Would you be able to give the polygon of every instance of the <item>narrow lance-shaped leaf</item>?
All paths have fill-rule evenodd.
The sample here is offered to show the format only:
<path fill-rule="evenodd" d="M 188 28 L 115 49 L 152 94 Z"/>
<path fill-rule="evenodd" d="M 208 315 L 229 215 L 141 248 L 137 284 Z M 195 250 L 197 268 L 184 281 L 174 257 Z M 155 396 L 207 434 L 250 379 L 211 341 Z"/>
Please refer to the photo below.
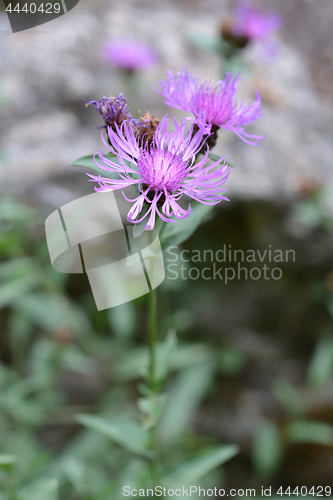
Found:
<path fill-rule="evenodd" d="M 312 386 L 318 387 L 326 383 L 329 379 L 332 373 L 333 367 L 333 338 L 324 338 L 320 339 L 315 349 L 315 351 L 308 370 L 308 380 Z"/>
<path fill-rule="evenodd" d="M 163 441 L 168 444 L 177 440 L 188 427 L 199 404 L 205 396 L 213 378 L 214 366 L 211 362 L 206 362 L 185 370 L 179 374 L 170 392 L 170 396 L 168 400 L 167 405 L 160 423 L 160 436 Z"/>
<path fill-rule="evenodd" d="M 167 399 L 167 394 L 159 394 L 157 395 L 152 395 L 148 397 L 144 398 L 139 398 L 137 402 L 139 409 L 143 413 L 145 417 L 143 423 L 143 427 L 146 429 L 150 429 L 155 426 L 159 419 L 164 409 Z"/>
<path fill-rule="evenodd" d="M 254 437 L 253 450 L 253 460 L 255 468 L 260 474 L 269 475 L 275 472 L 281 462 L 282 456 L 281 436 L 275 422 L 271 421 L 267 421 L 260 425 Z"/>
<path fill-rule="evenodd" d="M 168 375 L 172 356 L 175 351 L 177 347 L 177 340 L 176 333 L 174 329 L 169 329 L 167 333 L 166 338 L 164 342 L 160 347 L 157 352 L 157 368 L 156 366 L 157 374 L 157 379 L 162 383 Z"/>
<path fill-rule="evenodd" d="M 172 471 L 165 475 L 162 482 L 173 488 L 179 485 L 186 485 L 198 480 L 211 471 L 229 460 L 239 453 L 239 447 L 236 445 L 226 445 L 202 451 L 198 455 L 183 463 L 177 464 Z"/>
<path fill-rule="evenodd" d="M 215 154 L 210 152 L 208 156 L 209 158 L 215 162 L 216 161 L 220 160 L 221 157 Z M 226 159 L 225 162 L 228 166 L 233 167 L 235 166 L 228 161 Z"/>
<path fill-rule="evenodd" d="M 80 158 L 76 160 L 71 163 L 71 166 L 88 168 L 93 170 L 99 174 L 103 177 L 106 177 L 116 179 L 119 177 L 117 173 L 106 170 L 99 168 L 96 164 L 94 159 L 94 155 L 88 155 Z M 118 163 L 117 156 L 111 153 L 109 154 L 104 156 L 104 158 L 112 158 L 113 163 Z M 98 156 L 97 159 L 98 161 Z"/>
<path fill-rule="evenodd" d="M 287 436 L 289 441 L 295 443 L 313 443 L 322 445 L 327 446 L 333 446 L 333 426 L 325 423 L 319 422 L 301 420 L 293 422 L 288 426 L 287 431 Z"/>
<path fill-rule="evenodd" d="M 20 491 L 18 496 L 19 500 L 57 500 L 58 494 L 58 483 L 56 479 L 52 479 L 48 480 L 43 480 L 36 482 Z"/>
<path fill-rule="evenodd" d="M 12 455 L 0 454 L 0 469 L 8 470 L 19 461 L 17 457 Z"/>
<path fill-rule="evenodd" d="M 91 430 L 98 432 L 106 436 L 119 445 L 131 452 L 152 459 L 153 453 L 147 446 L 149 436 L 146 430 L 141 427 L 136 421 L 110 421 L 97 416 L 87 415 L 80 415 L 75 419 L 83 425 Z"/>
<path fill-rule="evenodd" d="M 37 286 L 40 280 L 40 277 L 36 275 L 29 275 L 4 284 L 0 288 L 0 309 L 6 306 L 15 302 L 29 292 L 29 291 Z"/>
<path fill-rule="evenodd" d="M 200 203 L 192 203 L 192 210 L 190 214 L 187 218 L 177 220 L 176 223 L 167 223 L 160 237 L 163 251 L 164 250 L 171 246 L 177 246 L 188 239 L 196 230 L 204 219 L 211 211 L 213 207 L 211 205 L 207 205 Z"/>
<path fill-rule="evenodd" d="M 188 41 L 197 47 L 201 49 L 217 53 L 221 53 L 224 47 L 223 42 L 217 39 L 210 37 L 206 36 L 208 35 L 199 34 L 195 32 L 188 32 L 187 37 Z"/>

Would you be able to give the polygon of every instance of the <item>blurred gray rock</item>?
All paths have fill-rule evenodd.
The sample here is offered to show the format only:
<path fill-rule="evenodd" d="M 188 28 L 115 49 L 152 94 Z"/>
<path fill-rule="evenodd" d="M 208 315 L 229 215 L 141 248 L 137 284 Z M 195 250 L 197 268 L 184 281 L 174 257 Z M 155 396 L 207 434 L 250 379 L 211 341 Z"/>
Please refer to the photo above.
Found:
<path fill-rule="evenodd" d="M 103 123 L 94 109 L 85 109 L 82 98 L 95 99 L 125 91 L 134 117 L 147 110 L 160 117 L 167 113 L 179 117 L 186 115 L 164 105 L 162 98 L 151 89 L 171 66 L 178 70 L 184 62 L 202 78 L 215 80 L 220 78 L 221 62 L 216 54 L 201 51 L 187 43 L 187 33 L 196 32 L 209 36 L 217 35 L 219 19 L 227 14 L 226 6 L 220 5 L 216 0 L 175 2 L 164 0 L 158 2 L 133 0 L 122 2 L 102 0 L 97 3 L 81 0 L 78 6 L 69 13 L 45 25 L 17 34 L 3 33 L 0 38 L 0 57 L 2 100 L 0 128 L 2 139 L 2 148 L 0 177 L 10 190 L 21 191 L 32 185 L 43 190 L 43 183 L 50 174 L 64 176 L 70 171 L 69 163 L 78 157 L 95 152 L 101 145 L 100 132 L 95 128 Z M 322 101 L 316 92 L 303 54 L 284 42 L 281 35 L 279 42 L 281 47 L 277 58 L 268 63 L 261 59 L 255 47 L 250 47 L 245 54 L 246 62 L 254 68 L 251 75 L 245 75 L 239 86 L 239 95 L 246 101 L 252 99 L 257 87 L 262 95 L 265 117 L 247 130 L 267 136 L 259 147 L 248 146 L 230 132 L 220 131 L 216 151 L 238 167 L 232 171 L 227 184 L 230 196 L 253 197 L 267 199 L 293 196 L 304 182 L 325 183 L 331 176 L 333 149 L 331 142 L 332 112 L 329 103 Z M 137 76 L 135 84 L 131 83 L 117 70 L 108 66 L 101 58 L 101 46 L 107 38 L 122 36 L 141 39 L 153 45 L 160 54 L 160 64 Z M 0 16 L 0 31 L 8 29 L 5 13 Z"/>

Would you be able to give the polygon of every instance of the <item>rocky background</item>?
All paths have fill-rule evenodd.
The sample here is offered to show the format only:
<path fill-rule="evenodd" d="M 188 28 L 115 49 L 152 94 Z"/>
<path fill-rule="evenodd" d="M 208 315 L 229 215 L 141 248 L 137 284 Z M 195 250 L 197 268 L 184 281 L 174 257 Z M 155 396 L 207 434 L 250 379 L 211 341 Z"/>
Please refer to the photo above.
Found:
<path fill-rule="evenodd" d="M 194 47 L 188 40 L 192 33 L 214 37 L 218 36 L 220 19 L 232 12 L 233 2 L 160 1 L 153 4 L 149 1 L 103 2 L 92 2 L 81 0 L 79 5 L 67 15 L 34 29 L 11 36 L 5 14 L 1 18 L 1 84 L 3 104 L 1 125 L 2 149 L 2 180 L 18 191 L 46 179 L 50 175 L 68 174 L 68 164 L 76 158 L 95 151 L 100 145 L 99 135 L 93 128 L 101 123 L 93 109 L 85 109 L 82 99 L 98 99 L 105 95 L 126 93 L 134 117 L 137 110 L 148 111 L 160 117 L 173 112 L 152 89 L 171 67 L 179 69 L 183 62 L 200 77 L 218 79 L 221 74 L 221 61 L 218 55 Z M 230 192 L 260 198 L 287 196 L 296 192 L 305 179 L 319 183 L 325 182 L 330 175 L 332 156 L 331 134 L 332 122 L 332 37 L 329 22 L 332 16 L 332 3 L 321 0 L 319 4 L 305 0 L 262 2 L 262 7 L 281 13 L 285 22 L 279 36 L 279 55 L 269 62 L 255 45 L 246 49 L 245 58 L 252 68 L 252 73 L 245 72 L 240 86 L 240 95 L 248 102 L 258 87 L 262 95 L 265 115 L 252 129 L 253 133 L 267 135 L 260 148 L 249 148 L 230 133 L 221 134 L 217 150 L 239 167 L 230 178 L 228 185 Z M 107 38 L 124 36 L 147 41 L 158 51 L 161 63 L 137 76 L 137 82 L 130 84 L 119 72 L 104 62 L 101 55 L 101 47 Z M 44 198 L 50 200 L 49 193 Z"/>

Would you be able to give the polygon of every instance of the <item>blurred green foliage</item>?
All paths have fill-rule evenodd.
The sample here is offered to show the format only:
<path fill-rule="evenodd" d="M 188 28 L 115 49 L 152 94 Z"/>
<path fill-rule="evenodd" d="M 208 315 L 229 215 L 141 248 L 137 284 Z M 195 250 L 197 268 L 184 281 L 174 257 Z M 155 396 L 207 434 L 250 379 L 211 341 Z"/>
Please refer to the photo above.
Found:
<path fill-rule="evenodd" d="M 166 450 L 162 479 L 164 484 L 193 484 L 237 453 L 237 446 L 214 446 L 213 439 L 196 438 L 189 428 L 193 413 L 200 403 L 213 379 L 215 357 L 202 345 L 177 346 L 175 331 L 170 330 L 157 352 L 159 384 L 164 384 L 171 369 L 175 376 L 169 395 L 141 396 L 136 406 L 133 382 L 140 382 L 148 364 L 148 348 L 134 345 L 133 336 L 142 302 L 106 312 L 101 321 L 86 313 L 84 295 L 81 302 L 70 293 L 68 275 L 54 272 L 50 264 L 44 236 L 43 223 L 46 215 L 25 203 L 6 197 L 0 201 L 1 249 L 0 276 L 1 335 L 0 396 L 0 500 L 57 499 L 105 499 L 122 497 L 121 488 L 123 484 L 149 486 L 149 460 L 152 455 L 147 431 L 163 415 L 159 431 Z M 84 404 L 76 405 L 60 386 L 61 377 L 65 377 L 65 387 L 75 375 L 85 378 L 102 376 L 103 389 L 90 405 L 83 396 Z M 186 236 L 193 232 L 205 212 L 197 214 L 193 228 L 184 229 Z M 53 428 L 54 436 L 47 444 L 42 434 Z M 62 439 L 62 427 L 70 429 L 70 436 Z M 105 335 L 108 328 L 117 333 L 113 336 Z M 184 431 L 190 438 L 190 447 L 184 439 Z M 166 236 L 174 241 L 175 236 L 166 232 Z"/>
<path fill-rule="evenodd" d="M 146 392 L 145 382 L 149 355 L 145 339 L 144 298 L 103 313 L 95 313 L 88 287 L 83 282 L 75 286 L 68 275 L 57 273 L 50 266 L 43 226 L 47 214 L 26 203 L 7 197 L 0 200 L 0 316 L 1 322 L 0 357 L 0 500 L 104 500 L 122 498 L 122 486 L 127 485 L 137 488 L 149 486 L 152 452 L 148 431 L 158 423 L 157 432 L 164 460 L 158 472 L 162 484 L 170 487 L 196 485 L 207 487 L 230 484 L 218 468 L 240 452 L 238 445 L 218 443 L 222 440 L 211 434 L 196 431 L 195 417 L 209 395 L 214 395 L 219 381 L 238 380 L 240 384 L 249 366 L 249 354 L 230 343 L 225 342 L 220 345 L 190 340 L 179 343 L 173 325 L 181 331 L 190 331 L 193 324 L 190 314 L 180 306 L 174 310 L 167 306 L 168 288 L 163 291 L 163 315 L 160 319 L 160 340 L 157 350 L 158 383 L 162 389 L 161 394 L 153 396 Z M 319 339 L 304 379 L 303 392 L 285 379 L 276 380 L 270 391 L 283 410 L 258 421 L 248 450 L 241 450 L 240 461 L 248 460 L 251 468 L 250 481 L 255 485 L 271 483 L 278 474 L 290 449 L 304 444 L 329 447 L 333 445 L 333 427 L 329 422 L 318 420 L 307 411 L 304 388 L 310 393 L 332 382 L 333 358 L 332 333 L 325 331 Z M 208 212 L 203 205 L 199 214 L 195 210 L 191 228 L 184 220 L 182 239 L 170 224 L 164 233 L 165 243 L 176 245 L 191 234 Z M 311 220 L 330 229 L 330 217 L 322 215 L 316 200 L 309 199 L 307 203 L 316 214 Z M 331 312 L 332 296 L 323 284 L 321 298 Z M 297 217 L 309 210 L 306 205 L 297 208 Z"/>

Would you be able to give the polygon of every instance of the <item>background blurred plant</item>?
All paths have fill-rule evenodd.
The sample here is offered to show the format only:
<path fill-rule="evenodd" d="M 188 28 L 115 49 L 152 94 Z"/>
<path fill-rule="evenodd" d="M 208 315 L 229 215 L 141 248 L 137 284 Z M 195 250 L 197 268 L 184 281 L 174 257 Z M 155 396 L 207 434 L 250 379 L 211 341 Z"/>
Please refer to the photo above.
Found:
<path fill-rule="evenodd" d="M 226 18 L 221 21 L 219 37 L 214 39 L 201 34 L 192 32 L 188 34 L 189 41 L 199 48 L 217 53 L 222 57 L 222 66 L 221 75 L 223 79 L 226 72 L 230 71 L 236 73 L 241 70 L 246 71 L 250 70 L 243 60 L 243 51 L 248 45 L 255 44 L 259 45 L 262 57 L 269 61 L 277 55 L 278 49 L 278 45 L 274 38 L 275 33 L 281 28 L 282 23 L 282 19 L 279 15 L 269 12 L 262 11 L 255 7 L 245 1 L 239 0 L 232 16 Z"/>
<path fill-rule="evenodd" d="M 234 486 L 227 479 L 223 480 L 215 468 L 236 453 L 233 447 L 216 447 L 214 431 L 205 431 L 212 404 L 221 390 L 226 394 L 223 405 L 229 405 L 227 387 L 237 387 L 253 370 L 253 355 L 234 341 L 215 342 L 211 337 L 202 344 L 196 337 L 193 314 L 188 308 L 187 300 L 207 293 L 203 283 L 192 282 L 185 295 L 183 280 L 164 283 L 160 331 L 165 340 L 158 345 L 158 371 L 161 384 L 169 371 L 168 399 L 140 397 L 138 407 L 135 401 L 139 395 L 136 386 L 142 384 L 148 360 L 143 321 L 144 301 L 140 298 L 133 304 L 103 313 L 86 315 L 88 286 L 81 283 L 79 292 L 66 276 L 56 273 L 50 268 L 42 230 L 43 214 L 37 213 L 33 206 L 8 198 L 1 201 L 1 311 L 0 420 L 1 432 L 0 475 L 2 500 L 40 498 L 95 499 L 121 498 L 122 486 L 144 487 L 147 483 L 149 471 L 145 441 L 147 431 L 163 408 L 159 434 L 164 451 L 164 461 L 168 466 L 163 475 L 164 485 L 189 484 Z M 329 392 L 332 381 L 332 353 L 331 328 L 319 339 L 302 380 L 296 385 L 278 376 L 273 379 L 270 390 L 276 409 L 261 417 L 254 427 L 250 442 L 239 440 L 242 450 L 238 465 L 245 461 L 252 462 L 252 478 L 249 484 L 254 486 L 277 484 L 292 455 L 298 457 L 297 448 L 307 446 L 320 457 L 321 449 L 333 446 Z M 302 223 L 316 220 L 308 212 L 317 213 L 316 224 L 331 225 L 331 216 L 322 207 L 327 207 L 329 188 L 310 195 L 289 217 Z M 328 283 L 315 285 L 312 293 L 329 305 L 331 294 Z M 211 218 L 206 224 L 206 237 L 200 230 L 193 247 L 198 247 L 198 241 L 210 241 L 210 233 L 216 222 Z M 180 244 L 179 234 L 168 234 L 168 244 Z M 183 338 L 180 346 L 170 325 L 175 326 Z M 144 425 L 142 429 L 135 423 L 140 415 Z M 228 475 L 233 476 L 233 467 L 227 467 Z M 86 426 L 84 431 L 75 421 Z M 23 282 L 26 287 L 21 294 Z"/>
<path fill-rule="evenodd" d="M 149 68 L 156 66 L 159 61 L 158 53 L 154 47 L 140 40 L 136 40 L 133 38 L 116 38 L 105 41 L 103 45 L 101 53 L 103 61 L 113 69 L 117 69 L 121 73 L 127 93 L 134 95 L 137 95 L 138 89 L 138 78 L 140 74 Z"/>
<path fill-rule="evenodd" d="M 78 305 L 73 299 L 66 275 L 55 272 L 50 268 L 41 225 L 44 217 L 33 208 L 11 198 L 1 199 L 0 211 L 2 230 L 0 244 L 3 259 L 0 265 L 1 286 L 0 292 L 2 323 L 0 379 L 1 383 L 0 422 L 2 436 L 0 462 L 1 499 L 57 498 L 58 491 L 61 498 L 91 498 L 102 499 L 122 497 L 121 487 L 127 483 L 140 488 L 148 485 L 150 451 L 148 447 L 147 433 L 165 406 L 165 414 L 160 432 L 166 447 L 166 459 L 171 465 L 164 474 L 162 483 L 170 486 L 193 484 L 235 454 L 238 449 L 234 446 L 216 447 L 210 438 L 199 438 L 190 432 L 189 425 L 193 412 L 202 399 L 214 373 L 214 356 L 202 345 L 188 345 L 178 349 L 174 332 L 169 331 L 165 342 L 158 347 L 158 381 L 162 384 L 170 370 L 176 374 L 169 402 L 164 397 L 139 399 L 139 409 L 144 419 L 142 428 L 133 418 L 138 415 L 132 383 L 141 379 L 148 361 L 148 348 L 132 348 L 132 337 L 135 330 L 135 306 L 131 305 L 106 314 L 106 323 L 118 332 L 115 338 L 93 335 L 90 323 L 82 305 Z M 93 403 L 99 416 L 74 416 L 92 406 L 87 403 L 87 380 L 102 378 L 102 387 L 97 390 L 93 386 Z M 91 430 L 78 433 L 73 418 Z M 75 376 L 81 378 L 81 389 L 77 393 Z M 95 431 L 108 437 L 110 442 L 96 436 Z M 76 397 L 86 404 L 72 404 Z M 173 241 L 180 237 L 176 234 L 167 237 Z M 53 451 L 44 448 L 48 441 Z M 75 384 L 71 395 L 71 378 Z M 189 436 L 184 440 L 185 428 Z"/>
<path fill-rule="evenodd" d="M 127 38 L 129 39 L 116 39 L 105 42 L 102 53 L 105 61 L 106 62 L 113 66 L 121 69 L 131 74 L 137 71 L 144 70 L 148 67 L 158 64 L 158 56 L 154 49 L 147 44 L 140 41 Z"/>

